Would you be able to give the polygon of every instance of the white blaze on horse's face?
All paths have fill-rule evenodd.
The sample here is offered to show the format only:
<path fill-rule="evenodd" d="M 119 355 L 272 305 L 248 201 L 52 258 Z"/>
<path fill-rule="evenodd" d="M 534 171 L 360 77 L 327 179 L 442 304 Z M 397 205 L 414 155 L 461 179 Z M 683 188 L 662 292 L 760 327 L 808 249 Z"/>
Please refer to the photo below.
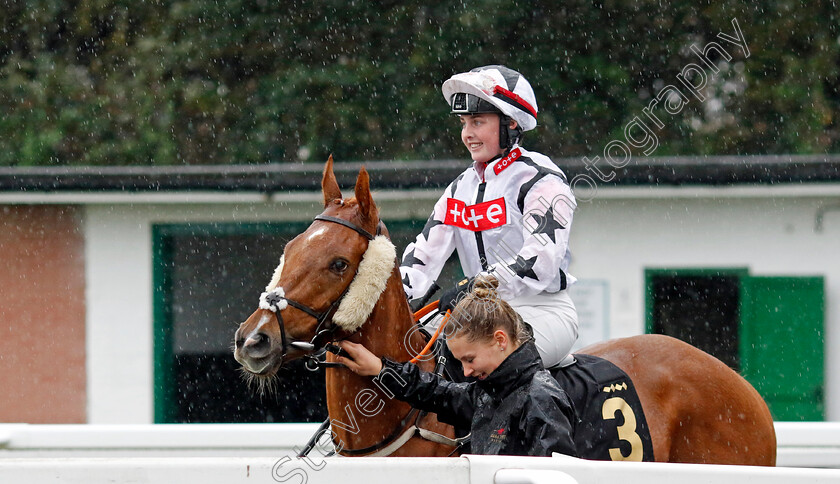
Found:
<path fill-rule="evenodd" d="M 319 238 L 323 236 L 326 230 L 326 227 L 322 227 L 316 230 L 306 238 L 307 243 L 310 243 L 315 241 Z"/>
<path fill-rule="evenodd" d="M 264 326 L 272 321 L 272 317 L 268 314 L 263 314 L 261 318 L 253 332 L 255 334 L 262 330 L 263 326 Z"/>
<path fill-rule="evenodd" d="M 271 313 L 266 313 L 262 314 L 255 328 L 246 335 L 240 336 L 245 343 L 235 345 L 234 358 L 249 371 L 255 374 L 259 374 L 265 371 L 273 363 L 269 357 L 272 349 L 269 341 L 267 341 L 263 328 L 273 320 Z M 244 326 L 244 322 L 240 327 Z M 243 353 L 247 353 L 247 357 Z"/>
<path fill-rule="evenodd" d="M 234 336 L 235 354 L 247 371 L 260 367 L 259 376 L 271 376 L 286 361 L 304 356 L 317 344 L 337 331 L 354 332 L 369 318 L 392 273 L 398 282 L 395 251 L 379 219 L 378 210 L 370 194 L 369 177 L 364 168 L 359 171 L 353 197 L 345 200 L 337 184 L 330 159 L 325 166 L 322 184 L 324 211 L 305 232 L 289 242 L 265 292 L 272 295 L 272 302 L 278 300 L 290 305 L 292 309 L 264 307 L 262 297 L 260 307 L 239 327 Z"/>

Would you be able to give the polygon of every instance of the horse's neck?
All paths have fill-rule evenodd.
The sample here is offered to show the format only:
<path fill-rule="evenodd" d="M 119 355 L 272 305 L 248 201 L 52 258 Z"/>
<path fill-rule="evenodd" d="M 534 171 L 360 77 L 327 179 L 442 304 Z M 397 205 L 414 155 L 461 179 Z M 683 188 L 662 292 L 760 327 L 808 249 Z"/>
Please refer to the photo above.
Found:
<path fill-rule="evenodd" d="M 411 311 L 406 300 L 398 268 L 395 267 L 387 282 L 386 287 L 368 319 L 350 339 L 363 345 L 375 355 L 388 358 L 395 361 L 407 361 L 417 355 L 411 351 L 419 351 L 424 343 L 422 335 L 416 330 Z M 360 381 L 368 382 L 368 380 L 360 379 Z"/>
<path fill-rule="evenodd" d="M 377 443 L 397 427 L 400 421 L 408 412 L 408 405 L 392 400 L 375 385 L 371 377 L 357 375 L 346 369 L 332 369 L 327 371 L 327 404 L 336 437 L 349 449 L 356 449 Z M 413 356 L 406 345 L 408 339 L 411 348 L 422 349 L 422 338 L 419 332 L 413 331 L 414 323 L 402 286 L 399 271 L 395 269 L 388 281 L 386 288 L 375 307 L 369 319 L 353 338 L 378 356 L 384 356 L 396 361 L 407 361 Z M 364 432 L 353 431 L 355 428 L 368 430 Z"/>
<path fill-rule="evenodd" d="M 360 337 L 363 344 L 375 354 L 387 357 L 396 361 L 406 361 L 413 356 L 406 346 L 407 338 L 414 336 L 414 324 L 412 315 L 405 296 L 398 270 L 395 269 L 369 320 L 362 329 Z"/>

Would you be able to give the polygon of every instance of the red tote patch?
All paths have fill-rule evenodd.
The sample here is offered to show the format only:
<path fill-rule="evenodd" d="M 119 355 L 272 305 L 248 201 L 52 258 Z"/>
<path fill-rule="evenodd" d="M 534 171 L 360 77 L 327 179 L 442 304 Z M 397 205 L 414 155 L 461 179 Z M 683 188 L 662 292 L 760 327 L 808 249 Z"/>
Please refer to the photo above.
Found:
<path fill-rule="evenodd" d="M 508 167 L 514 162 L 522 155 L 521 150 L 518 148 L 509 153 L 509 154 L 494 164 L 493 169 L 495 174 L 498 175 L 504 170 Z"/>
<path fill-rule="evenodd" d="M 506 207 L 504 197 L 493 200 L 468 206 L 462 201 L 452 198 L 447 199 L 447 207 L 446 216 L 444 222 L 446 224 L 473 231 L 482 231 L 502 226 L 506 224 Z"/>

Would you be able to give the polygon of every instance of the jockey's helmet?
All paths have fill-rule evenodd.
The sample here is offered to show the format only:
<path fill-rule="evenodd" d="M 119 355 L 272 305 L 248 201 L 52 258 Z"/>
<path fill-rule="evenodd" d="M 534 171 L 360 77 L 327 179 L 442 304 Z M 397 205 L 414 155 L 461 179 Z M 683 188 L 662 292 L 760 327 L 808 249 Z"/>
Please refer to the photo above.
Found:
<path fill-rule="evenodd" d="M 476 68 L 468 72 L 456 74 L 443 83 L 442 92 L 450 106 L 452 114 L 469 114 L 496 113 L 500 115 L 500 147 L 509 148 L 520 139 L 523 132 L 533 129 L 537 124 L 537 103 L 530 83 L 518 72 L 501 65 L 490 65 Z M 517 127 L 513 129 L 508 128 L 510 119 L 516 121 Z"/>

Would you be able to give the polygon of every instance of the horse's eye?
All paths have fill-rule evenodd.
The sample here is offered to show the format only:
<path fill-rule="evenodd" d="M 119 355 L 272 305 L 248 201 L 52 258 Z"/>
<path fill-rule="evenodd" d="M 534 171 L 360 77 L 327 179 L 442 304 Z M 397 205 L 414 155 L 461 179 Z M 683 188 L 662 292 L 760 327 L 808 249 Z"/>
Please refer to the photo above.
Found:
<path fill-rule="evenodd" d="M 346 260 L 341 259 L 337 259 L 332 262 L 330 266 L 330 270 L 338 274 L 344 273 L 349 266 Z"/>

